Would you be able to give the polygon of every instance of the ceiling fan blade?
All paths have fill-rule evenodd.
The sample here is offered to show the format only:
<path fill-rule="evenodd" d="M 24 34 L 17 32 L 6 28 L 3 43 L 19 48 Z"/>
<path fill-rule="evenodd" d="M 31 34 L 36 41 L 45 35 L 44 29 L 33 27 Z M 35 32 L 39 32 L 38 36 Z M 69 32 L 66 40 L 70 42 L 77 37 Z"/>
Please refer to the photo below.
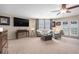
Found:
<path fill-rule="evenodd" d="M 71 11 L 66 11 L 66 13 L 71 13 Z"/>
<path fill-rule="evenodd" d="M 66 9 L 71 9 L 79 7 L 79 5 L 77 5 L 73 6 Z"/>
<path fill-rule="evenodd" d="M 53 10 L 55 11 L 50 11 L 53 12 L 59 12 L 61 10 Z"/>
<path fill-rule="evenodd" d="M 57 15 L 61 14 L 59 13 L 61 12 L 57 13 Z"/>

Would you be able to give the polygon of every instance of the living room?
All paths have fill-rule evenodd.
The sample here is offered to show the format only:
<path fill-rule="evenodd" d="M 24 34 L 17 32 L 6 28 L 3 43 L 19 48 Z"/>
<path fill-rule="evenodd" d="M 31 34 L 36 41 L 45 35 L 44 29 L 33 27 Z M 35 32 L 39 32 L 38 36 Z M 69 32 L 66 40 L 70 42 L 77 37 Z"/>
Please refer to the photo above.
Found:
<path fill-rule="evenodd" d="M 14 54 L 13 53 L 19 54 L 22 53 L 24 54 L 25 52 L 25 54 L 29 53 L 33 54 L 32 53 L 36 54 L 34 53 L 44 53 L 42 54 L 47 53 L 45 54 L 51 53 L 49 54 L 58 53 L 79 53 L 79 48 L 78 46 L 79 42 L 78 38 L 79 40 L 79 15 L 78 11 L 79 9 L 79 5 L 72 4 L 74 5 L 68 4 L 43 4 L 45 5 L 41 4 L 1 4 L 0 7 L 0 28 L 1 26 L 0 30 L 2 30 L 0 31 L 7 30 L 7 36 L 6 34 L 7 42 L 8 45 L 7 46 L 6 52 L 4 51 L 5 49 L 3 51 L 3 52 L 2 51 L 2 50 L 1 48 L 1 53 L 6 53 L 10 54 L 10 53 Z M 64 11 L 60 9 L 68 9 L 62 13 L 61 11 Z M 59 32 L 59 34 L 55 34 L 55 32 Z M 61 29 L 63 33 L 62 34 L 60 33 Z M 57 10 L 56 11 L 56 12 L 53 11 Z M 58 28 L 59 27 L 61 28 Z"/>

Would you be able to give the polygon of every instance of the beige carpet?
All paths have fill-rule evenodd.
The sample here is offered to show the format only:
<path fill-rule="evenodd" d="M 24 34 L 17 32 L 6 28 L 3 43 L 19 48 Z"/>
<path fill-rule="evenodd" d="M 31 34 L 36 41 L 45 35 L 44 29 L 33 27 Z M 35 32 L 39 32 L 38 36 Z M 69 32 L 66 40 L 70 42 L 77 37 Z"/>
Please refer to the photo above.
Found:
<path fill-rule="evenodd" d="M 15 40 L 9 40 L 8 45 L 9 45 L 8 52 L 10 54 L 53 54 L 57 53 L 58 54 L 62 53 L 66 54 L 71 53 L 79 53 L 79 40 L 77 39 L 63 37 L 61 40 L 57 40 L 53 39 L 49 41 L 43 41 L 39 38 L 41 37 L 29 37 L 31 38 L 27 38 L 17 39 L 19 40 L 15 39 L 17 40 L 13 39 Z"/>

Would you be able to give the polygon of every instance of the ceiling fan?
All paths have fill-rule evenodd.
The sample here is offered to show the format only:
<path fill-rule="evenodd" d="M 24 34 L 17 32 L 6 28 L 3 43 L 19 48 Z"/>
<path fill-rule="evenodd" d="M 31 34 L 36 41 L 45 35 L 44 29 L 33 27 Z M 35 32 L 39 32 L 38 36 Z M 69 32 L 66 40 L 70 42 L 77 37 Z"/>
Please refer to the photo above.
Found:
<path fill-rule="evenodd" d="M 68 4 L 62 4 L 60 10 L 55 10 L 50 12 L 58 12 L 57 15 L 64 13 L 71 13 L 70 9 L 73 9 L 79 7 L 79 5 L 77 5 L 70 7 L 67 8 L 66 5 Z"/>

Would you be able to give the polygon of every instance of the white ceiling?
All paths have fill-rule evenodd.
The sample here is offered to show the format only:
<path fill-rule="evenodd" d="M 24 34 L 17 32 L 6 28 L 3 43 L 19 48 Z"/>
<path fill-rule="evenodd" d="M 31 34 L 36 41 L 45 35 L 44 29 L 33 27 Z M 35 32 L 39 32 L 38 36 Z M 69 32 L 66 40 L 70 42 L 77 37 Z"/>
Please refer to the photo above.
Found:
<path fill-rule="evenodd" d="M 56 15 L 57 13 L 50 12 L 50 11 L 55 10 L 59 10 L 61 5 L 56 4 L 58 5 L 55 4 L 0 4 L 0 13 L 8 14 L 9 15 L 14 16 L 18 17 L 16 16 L 24 17 L 37 18 L 57 18 L 70 16 L 74 15 L 78 15 L 79 13 L 79 8 L 76 8 L 71 10 L 72 12 L 68 14 L 69 13 L 64 14 Z M 67 7 L 74 6 L 72 5 L 67 5 Z"/>

